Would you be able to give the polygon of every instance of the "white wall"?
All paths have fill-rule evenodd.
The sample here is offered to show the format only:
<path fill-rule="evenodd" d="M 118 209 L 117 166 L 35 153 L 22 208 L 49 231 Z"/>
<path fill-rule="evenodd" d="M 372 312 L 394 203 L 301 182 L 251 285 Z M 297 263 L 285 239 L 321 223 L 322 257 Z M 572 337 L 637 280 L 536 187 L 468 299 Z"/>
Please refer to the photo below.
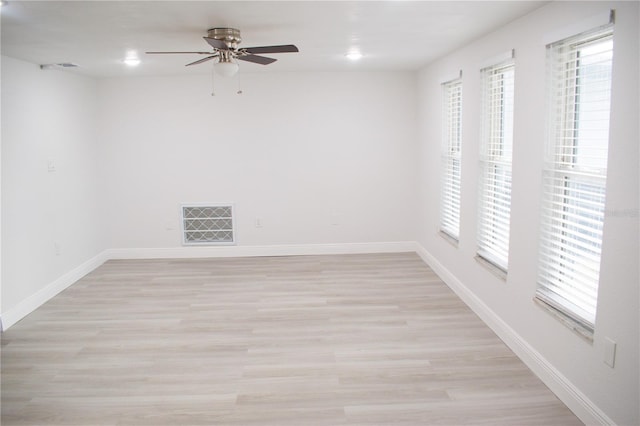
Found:
<path fill-rule="evenodd" d="M 237 245 L 245 247 L 286 247 L 298 247 L 332 244 L 375 243 L 413 242 L 416 219 L 416 83 L 415 73 L 353 73 L 243 74 L 243 96 L 236 95 L 237 81 L 217 81 L 217 97 L 211 97 L 210 75 L 96 80 L 60 71 L 42 71 L 38 66 L 10 58 L 2 58 L 2 318 L 5 329 L 111 256 L 152 256 L 159 252 L 147 249 L 181 248 L 179 208 L 181 202 L 235 202 Z M 263 226 L 254 226 L 259 217 Z"/>
<path fill-rule="evenodd" d="M 569 383 L 569 389 L 553 389 L 597 406 L 595 412 L 587 412 L 574 403 L 572 408 L 585 419 L 612 420 L 621 425 L 639 424 L 639 381 L 638 204 L 639 182 L 638 81 L 638 3 L 559 2 L 550 4 L 451 54 L 424 69 L 420 77 L 420 148 L 421 168 L 420 175 L 421 219 L 419 241 L 426 252 L 479 310 L 484 310 L 483 315 L 517 336 L 516 340 L 532 354 L 543 356 L 540 365 L 547 365 L 546 374 L 552 373 Z M 567 328 L 533 302 L 536 285 L 542 164 L 545 132 L 545 44 L 557 36 L 569 36 L 572 28 L 578 28 L 595 15 L 606 16 L 610 8 L 617 9 L 615 32 L 611 132 L 607 201 L 598 309 L 594 342 L 590 343 Z M 480 99 L 479 67 L 483 62 L 514 47 L 516 52 L 515 122 L 510 257 L 507 282 L 502 281 L 474 260 L 476 226 Z M 463 73 L 462 211 L 460 241 L 457 248 L 438 235 L 439 217 L 438 210 L 441 131 L 441 84 L 461 69 Z M 603 363 L 603 341 L 606 336 L 617 342 L 616 367 L 612 369 Z"/>
<path fill-rule="evenodd" d="M 416 77 L 414 73 L 248 73 L 242 75 L 243 95 L 236 95 L 237 81 L 216 79 L 217 96 L 211 97 L 211 76 L 199 76 L 109 79 L 100 83 L 102 134 L 101 166 L 105 178 L 106 212 L 109 218 L 109 247 L 118 248 L 176 247 L 181 245 L 179 207 L 181 202 L 234 202 L 237 216 L 236 231 L 238 245 L 274 245 L 413 241 L 416 206 Z M 255 227 L 256 217 L 261 219 L 262 228 Z"/>
<path fill-rule="evenodd" d="M 87 270 L 106 248 L 127 249 L 180 247 L 179 204 L 185 201 L 235 201 L 240 246 L 407 241 L 416 239 L 449 283 L 463 289 L 484 317 L 513 337 L 542 361 L 558 383 L 569 383 L 569 390 L 550 384 L 583 419 L 611 420 L 621 424 L 640 424 L 638 409 L 638 192 L 638 3 L 560 2 L 551 4 L 443 58 L 422 71 L 418 82 L 412 73 L 272 73 L 243 75 L 243 96 L 219 80 L 218 96 L 211 98 L 209 76 L 185 76 L 96 80 L 55 71 L 42 71 L 35 65 L 2 57 L 2 317 L 44 292 L 71 272 Z M 544 44 L 550 36 L 611 7 L 617 8 L 610 159 L 600 299 L 594 343 L 584 341 L 532 302 L 536 284 L 538 221 L 544 133 Z M 476 188 L 479 116 L 479 63 L 515 47 L 516 51 L 516 103 L 510 271 L 506 284 L 475 262 Z M 462 222 L 460 244 L 457 249 L 437 235 L 438 222 L 440 153 L 440 82 L 464 70 Z M 615 369 L 603 364 L 603 337 L 609 337 L 619 343 Z M 57 171 L 48 173 L 48 161 L 53 160 Z M 254 227 L 255 217 L 262 218 L 263 228 Z M 579 399 L 595 408 L 587 413 Z M 54 241 L 59 243 L 60 255 L 55 254 Z"/>
<path fill-rule="evenodd" d="M 100 215 L 97 173 L 96 125 L 97 121 L 97 86 L 95 80 L 53 70 L 43 71 L 36 65 L 2 56 L 2 317 L 22 302 L 47 288 L 50 284 L 104 250 L 99 232 L 103 219 Z M 56 171 L 48 171 L 50 164 Z"/>

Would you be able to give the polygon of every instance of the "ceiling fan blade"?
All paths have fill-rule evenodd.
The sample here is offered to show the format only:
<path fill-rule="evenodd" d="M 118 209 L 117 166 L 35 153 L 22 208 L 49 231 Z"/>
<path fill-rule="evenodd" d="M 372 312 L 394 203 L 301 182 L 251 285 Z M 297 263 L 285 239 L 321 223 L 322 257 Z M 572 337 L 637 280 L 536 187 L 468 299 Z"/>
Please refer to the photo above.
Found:
<path fill-rule="evenodd" d="M 241 50 L 253 54 L 276 53 L 299 52 L 298 48 L 294 45 L 277 45 L 275 46 L 263 46 L 243 48 L 239 50 Z"/>
<path fill-rule="evenodd" d="M 252 55 L 246 55 L 242 56 L 238 56 L 237 59 L 245 61 L 259 64 L 263 65 L 267 65 L 277 61 L 277 59 L 265 57 L 264 56 Z"/>
<path fill-rule="evenodd" d="M 205 41 L 215 49 L 228 50 L 228 47 L 223 41 L 209 37 L 203 37 Z"/>
<path fill-rule="evenodd" d="M 217 55 L 213 55 L 199 60 L 185 65 L 186 66 L 190 66 L 200 64 L 215 58 L 219 56 Z"/>
<path fill-rule="evenodd" d="M 210 55 L 214 52 L 184 52 L 170 51 L 172 52 L 163 51 L 157 52 L 159 51 L 154 51 L 150 52 L 144 52 L 147 54 L 195 54 Z"/>

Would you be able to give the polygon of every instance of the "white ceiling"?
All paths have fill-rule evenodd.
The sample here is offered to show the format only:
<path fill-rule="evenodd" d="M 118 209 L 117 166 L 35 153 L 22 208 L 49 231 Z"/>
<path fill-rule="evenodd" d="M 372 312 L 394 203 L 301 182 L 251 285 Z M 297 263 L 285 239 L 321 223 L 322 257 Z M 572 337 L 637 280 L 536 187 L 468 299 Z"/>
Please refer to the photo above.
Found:
<path fill-rule="evenodd" d="M 228 1 L 10 1 L 1 10 L 1 54 L 38 64 L 70 62 L 80 65 L 73 72 L 94 76 L 149 75 L 210 72 L 211 63 L 185 68 L 185 64 L 204 57 L 197 55 L 145 55 L 144 51 L 208 51 L 208 46 L 202 38 L 210 27 L 233 27 L 242 30 L 242 47 L 284 44 L 296 44 L 301 52 L 267 55 L 279 60 L 268 66 L 241 62 L 241 72 L 325 70 L 416 70 L 433 60 L 541 6 L 543 1 Z M 122 62 L 129 50 L 137 51 L 143 62 L 137 68 L 128 68 Z M 359 48 L 365 57 L 355 64 L 343 56 L 352 48 Z"/>

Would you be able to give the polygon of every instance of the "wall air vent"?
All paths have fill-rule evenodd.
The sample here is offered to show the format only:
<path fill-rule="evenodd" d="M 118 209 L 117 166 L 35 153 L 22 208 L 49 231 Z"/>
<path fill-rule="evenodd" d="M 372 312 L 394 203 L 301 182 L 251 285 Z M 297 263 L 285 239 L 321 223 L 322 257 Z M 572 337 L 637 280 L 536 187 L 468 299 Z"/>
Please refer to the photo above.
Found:
<path fill-rule="evenodd" d="M 60 68 L 66 69 L 64 68 L 74 68 L 79 67 L 77 64 L 65 62 L 66 63 L 45 64 L 40 65 L 41 70 L 61 69 Z"/>
<path fill-rule="evenodd" d="M 235 238 L 233 212 L 233 204 L 217 204 L 209 203 L 207 204 L 197 204 L 183 205 L 181 210 L 182 218 L 183 240 L 183 245 L 222 245 L 235 244 Z"/>

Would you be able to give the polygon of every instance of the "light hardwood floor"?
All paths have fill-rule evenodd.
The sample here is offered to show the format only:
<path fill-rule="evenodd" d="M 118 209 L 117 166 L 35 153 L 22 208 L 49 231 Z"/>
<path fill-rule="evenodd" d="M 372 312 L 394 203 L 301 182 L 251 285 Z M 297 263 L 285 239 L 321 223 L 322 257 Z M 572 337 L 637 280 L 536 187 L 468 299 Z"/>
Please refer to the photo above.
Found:
<path fill-rule="evenodd" d="M 389 254 L 212 259 L 109 261 L 2 334 L 2 424 L 247 425 L 380 425 L 403 424 L 567 425 L 582 424 L 414 253 Z"/>

